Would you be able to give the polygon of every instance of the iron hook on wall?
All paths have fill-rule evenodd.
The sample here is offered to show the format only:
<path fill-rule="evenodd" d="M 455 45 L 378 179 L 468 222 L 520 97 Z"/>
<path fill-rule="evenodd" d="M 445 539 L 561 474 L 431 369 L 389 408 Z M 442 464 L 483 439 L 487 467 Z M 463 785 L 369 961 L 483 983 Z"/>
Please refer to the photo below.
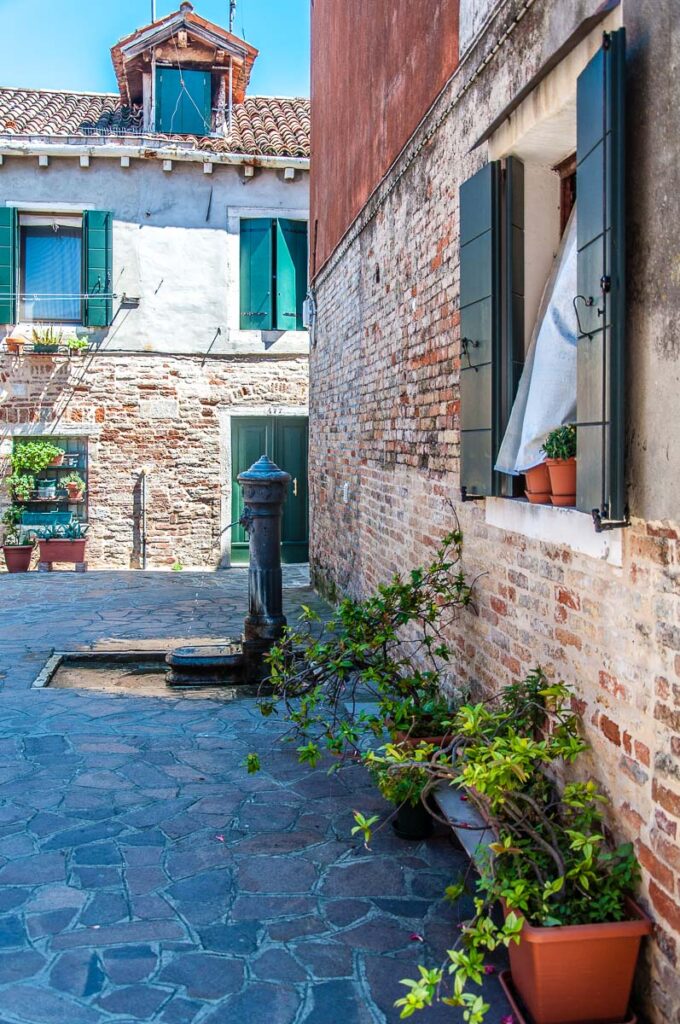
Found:
<path fill-rule="evenodd" d="M 470 339 L 466 337 L 461 337 L 461 345 L 463 354 L 467 359 L 468 363 L 468 367 L 474 369 L 476 373 L 478 371 L 478 367 L 473 365 L 471 361 L 469 350 L 470 347 L 474 348 L 478 348 L 481 343 L 477 340 Z"/>
<path fill-rule="evenodd" d="M 587 298 L 583 295 L 579 294 L 574 297 L 572 301 L 577 322 L 578 329 L 580 336 L 587 336 L 590 341 L 594 332 L 585 330 L 581 324 L 577 304 L 579 300 L 583 302 L 586 307 L 591 308 L 595 302 L 594 298 L 591 296 Z M 597 312 L 598 316 L 603 316 L 603 310 L 598 307 Z"/>

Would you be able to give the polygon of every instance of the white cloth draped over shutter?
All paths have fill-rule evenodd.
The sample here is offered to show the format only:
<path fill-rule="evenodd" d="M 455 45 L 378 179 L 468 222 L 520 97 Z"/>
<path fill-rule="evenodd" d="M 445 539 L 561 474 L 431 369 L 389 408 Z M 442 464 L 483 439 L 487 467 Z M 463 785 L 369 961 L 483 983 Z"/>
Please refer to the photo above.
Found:
<path fill-rule="evenodd" d="M 576 420 L 576 380 L 577 326 L 573 300 L 577 293 L 576 207 L 574 208 L 562 239 L 552 272 L 544 290 L 537 319 L 505 435 L 502 442 L 495 467 L 497 471 L 512 475 L 518 475 L 540 463 L 544 458 L 541 447 L 549 432 L 556 427 Z"/>

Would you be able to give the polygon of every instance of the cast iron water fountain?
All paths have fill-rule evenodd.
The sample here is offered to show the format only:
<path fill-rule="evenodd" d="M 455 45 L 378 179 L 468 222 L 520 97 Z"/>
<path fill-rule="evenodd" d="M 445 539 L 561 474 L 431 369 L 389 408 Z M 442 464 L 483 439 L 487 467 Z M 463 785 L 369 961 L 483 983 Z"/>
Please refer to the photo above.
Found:
<path fill-rule="evenodd" d="M 268 676 L 264 657 L 283 635 L 287 623 L 282 608 L 281 534 L 282 511 L 291 477 L 265 455 L 236 478 L 243 491 L 244 511 L 238 522 L 247 530 L 249 538 L 249 606 L 241 639 L 223 645 L 179 647 L 168 653 L 166 660 L 170 668 L 166 681 L 169 687 L 208 686 L 260 683 Z"/>

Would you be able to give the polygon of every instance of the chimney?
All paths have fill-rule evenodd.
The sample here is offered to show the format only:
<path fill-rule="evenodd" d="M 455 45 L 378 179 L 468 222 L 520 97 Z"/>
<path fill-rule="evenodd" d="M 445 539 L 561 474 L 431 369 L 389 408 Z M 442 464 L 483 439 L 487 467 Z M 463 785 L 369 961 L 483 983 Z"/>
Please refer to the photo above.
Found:
<path fill-rule="evenodd" d="M 192 3 L 188 0 L 184 0 L 180 5 L 180 11 L 184 13 L 189 13 L 193 12 L 194 8 Z"/>

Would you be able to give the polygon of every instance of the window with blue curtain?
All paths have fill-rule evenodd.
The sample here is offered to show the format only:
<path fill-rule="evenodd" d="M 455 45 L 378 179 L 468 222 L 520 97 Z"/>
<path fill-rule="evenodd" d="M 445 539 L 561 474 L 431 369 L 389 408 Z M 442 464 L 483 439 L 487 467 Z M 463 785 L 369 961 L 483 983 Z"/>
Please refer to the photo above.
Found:
<path fill-rule="evenodd" d="M 21 225 L 21 318 L 27 320 L 81 322 L 82 265 L 82 228 L 56 223 L 41 225 Z"/>

